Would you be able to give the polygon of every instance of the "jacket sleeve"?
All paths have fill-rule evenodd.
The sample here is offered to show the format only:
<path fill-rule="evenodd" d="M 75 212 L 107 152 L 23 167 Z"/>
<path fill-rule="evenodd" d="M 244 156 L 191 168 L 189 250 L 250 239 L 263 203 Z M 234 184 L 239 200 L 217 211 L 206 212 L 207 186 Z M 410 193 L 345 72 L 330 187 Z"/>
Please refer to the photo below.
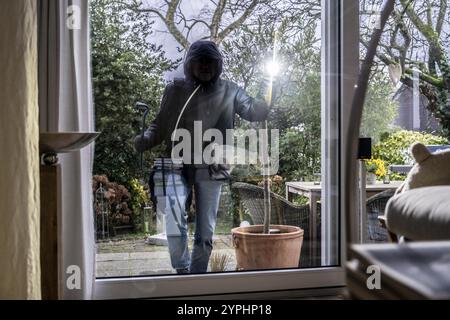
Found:
<path fill-rule="evenodd" d="M 169 115 L 169 98 L 171 93 L 172 83 L 165 88 L 161 101 L 160 109 L 156 117 L 152 122 L 149 127 L 144 133 L 145 149 L 148 150 L 162 143 L 165 137 L 165 131 L 167 119 Z"/>
<path fill-rule="evenodd" d="M 246 120 L 253 122 L 258 121 L 262 121 L 267 119 L 269 112 L 269 107 L 266 102 L 262 100 L 258 100 L 249 96 L 241 87 L 237 87 L 237 93 L 235 99 L 235 112 L 241 117 Z"/>

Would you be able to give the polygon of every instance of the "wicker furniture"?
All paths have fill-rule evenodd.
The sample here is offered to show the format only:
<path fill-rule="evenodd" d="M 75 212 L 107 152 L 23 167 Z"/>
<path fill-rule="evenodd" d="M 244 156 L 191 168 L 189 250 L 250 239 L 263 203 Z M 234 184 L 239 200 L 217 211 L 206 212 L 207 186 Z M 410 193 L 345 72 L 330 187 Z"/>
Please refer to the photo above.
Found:
<path fill-rule="evenodd" d="M 288 181 L 286 184 L 286 198 L 290 201 L 292 200 L 292 196 L 296 194 L 304 196 L 309 199 L 310 213 L 310 221 L 317 221 L 317 206 L 322 194 L 322 186 L 310 182 Z M 383 199 L 386 195 L 389 199 L 391 193 L 392 193 L 404 182 L 400 181 L 392 181 L 386 185 L 382 182 L 377 182 L 371 185 L 369 184 L 365 186 L 365 196 L 363 201 L 367 204 L 373 201 L 375 206 L 378 206 L 380 214 L 384 213 L 385 202 L 383 205 Z M 368 233 L 373 231 L 372 225 L 376 228 L 380 225 L 378 221 L 374 221 L 372 220 L 369 225 L 369 229 L 367 229 L 363 232 L 364 242 L 380 242 L 379 237 L 371 239 Z M 311 226 L 312 233 L 312 237 L 320 239 L 320 237 L 313 231 L 319 231 L 318 227 Z M 380 198 L 372 198 L 376 195 L 388 191 Z M 371 216 L 369 216 L 369 219 L 361 219 L 360 222 L 367 224 Z M 370 201 L 366 199 L 373 199 Z M 366 211 L 366 218 L 368 213 Z M 381 203 L 377 203 L 381 201 Z"/>
<path fill-rule="evenodd" d="M 320 212 L 320 202 L 317 203 L 317 213 L 316 217 L 317 235 L 317 239 L 311 239 L 310 205 L 306 205 L 298 206 L 288 201 L 284 198 L 272 192 L 271 193 L 271 224 L 278 224 L 298 226 L 304 230 L 304 237 L 302 249 L 300 267 L 320 266 L 320 241 L 321 237 Z M 377 217 L 383 216 L 386 205 L 388 201 L 395 193 L 395 189 L 389 189 L 371 197 L 366 201 L 368 230 L 366 242 L 373 243 L 389 242 L 388 231 L 382 225 Z M 263 224 L 264 220 L 264 189 L 258 186 L 246 183 L 237 182 L 232 184 L 232 190 L 238 193 L 240 198 L 240 202 L 250 215 L 252 224 Z"/>
<path fill-rule="evenodd" d="M 395 193 L 395 189 L 389 189 L 373 196 L 366 200 L 367 223 L 368 225 L 367 239 L 365 239 L 365 242 L 373 243 L 388 242 L 389 240 L 388 232 L 384 226 L 379 222 L 379 217 L 384 215 L 386 205 L 388 201 Z"/>
<path fill-rule="evenodd" d="M 286 199 L 291 202 L 293 198 L 293 195 L 300 195 L 309 198 L 309 210 L 310 216 L 309 220 L 312 222 L 310 226 L 311 237 L 317 239 L 321 239 L 318 235 L 318 226 L 313 222 L 318 221 L 318 210 L 321 210 L 318 207 L 319 201 L 321 197 L 321 185 L 313 182 L 289 182 L 289 181 L 285 183 L 286 188 Z"/>
<path fill-rule="evenodd" d="M 319 232 L 319 237 L 316 239 L 311 239 L 310 234 L 309 205 L 297 206 L 271 191 L 271 224 L 276 224 L 289 225 L 301 227 L 304 231 L 304 236 L 299 267 L 308 267 L 320 265 L 320 256 L 317 252 L 316 248 L 320 242 L 320 214 L 316 222 Z M 263 224 L 264 220 L 264 188 L 246 183 L 237 182 L 232 184 L 232 190 L 238 192 L 242 206 L 247 210 L 251 217 L 253 224 Z"/>

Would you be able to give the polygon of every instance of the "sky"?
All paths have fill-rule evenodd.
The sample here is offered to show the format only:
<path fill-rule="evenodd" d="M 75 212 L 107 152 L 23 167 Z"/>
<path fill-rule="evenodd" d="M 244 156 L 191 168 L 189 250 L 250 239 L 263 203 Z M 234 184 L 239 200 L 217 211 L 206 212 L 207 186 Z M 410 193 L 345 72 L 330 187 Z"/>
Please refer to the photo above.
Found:
<path fill-rule="evenodd" d="M 175 60 L 180 58 L 184 58 L 184 51 L 180 53 L 178 49 L 180 45 L 168 31 L 164 23 L 161 19 L 157 18 L 154 25 L 155 33 L 149 41 L 158 45 L 162 45 L 167 57 L 170 59 Z M 193 1 L 181 1 L 181 8 L 183 13 L 188 18 L 196 16 L 210 1 L 200 0 Z M 182 65 L 180 65 L 178 69 L 174 71 L 168 72 L 165 75 L 165 80 L 171 80 L 175 77 L 184 77 Z M 192 42 L 206 35 L 206 33 L 198 29 L 191 33 L 189 40 Z M 155 7 L 154 1 L 143 1 Z"/>
<path fill-rule="evenodd" d="M 179 53 L 178 49 L 180 46 L 170 33 L 168 33 L 165 25 L 158 17 L 155 21 L 154 27 L 156 31 L 154 35 L 147 40 L 158 45 L 162 45 L 167 57 L 174 60 L 184 57 L 184 52 Z M 193 18 L 199 15 L 202 9 L 211 7 L 211 0 L 197 0 L 191 1 L 181 1 L 181 8 L 184 15 L 188 18 Z M 202 30 L 198 28 L 191 33 L 189 40 L 192 42 L 199 39 L 208 34 L 204 29 Z M 165 74 L 165 80 L 171 80 L 175 77 L 183 77 L 183 69 L 181 65 L 177 70 Z M 148 6 L 157 7 L 165 1 L 145 0 L 143 2 Z M 449 32 L 449 26 L 447 23 L 444 27 L 444 32 Z M 318 38 L 320 38 L 321 29 L 319 24 L 317 31 Z M 418 51 L 419 57 L 427 54 L 427 52 L 422 52 Z M 447 48 L 447 53 L 450 53 L 450 48 Z M 371 1 L 367 1 L 368 4 L 372 3 Z M 362 20 L 366 17 L 362 16 Z"/>

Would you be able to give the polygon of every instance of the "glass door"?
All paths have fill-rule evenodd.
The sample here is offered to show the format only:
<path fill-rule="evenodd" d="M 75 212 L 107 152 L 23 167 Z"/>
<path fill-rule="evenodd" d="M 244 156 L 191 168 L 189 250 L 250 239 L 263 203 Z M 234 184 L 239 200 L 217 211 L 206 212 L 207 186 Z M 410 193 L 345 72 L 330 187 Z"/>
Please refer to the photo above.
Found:
<path fill-rule="evenodd" d="M 146 2 L 129 4 L 91 0 L 91 16 L 94 81 L 97 129 L 104 133 L 96 145 L 93 191 L 95 195 L 97 298 L 131 298 L 198 295 L 344 286 L 343 218 L 341 212 L 343 135 L 349 125 L 345 111 L 349 108 L 358 70 L 358 1 L 304 1 L 300 3 L 239 1 L 235 3 L 223 1 L 163 1 L 159 7 Z M 224 147 L 232 156 L 232 170 L 215 170 L 217 156 Z M 147 125 L 149 140 L 141 137 L 142 115 L 148 109 Z M 143 144 L 143 167 L 133 144 Z M 230 179 L 218 180 L 211 177 L 226 172 L 232 174 Z M 264 233 L 264 225 L 270 215 L 269 232 Z M 168 135 L 176 140 L 162 145 Z M 154 177 L 149 184 L 149 175 L 152 170 Z"/>
<path fill-rule="evenodd" d="M 397 1 L 393 12 L 386 24 L 373 64 L 362 120 L 360 136 L 372 139 L 372 157 L 362 163 L 367 178 L 363 183 L 366 187 L 366 212 L 362 214 L 360 224 L 367 227 L 361 228 L 361 241 L 368 243 L 388 242 L 387 232 L 379 223 L 377 217 L 383 213 L 387 202 L 394 194 L 396 189 L 402 184 L 415 161 L 410 149 L 413 143 L 419 142 L 425 145 L 431 152 L 448 147 L 449 127 L 445 110 L 448 105 L 448 89 L 444 84 L 448 67 L 448 49 L 449 45 L 448 28 L 448 4 L 444 1 L 432 0 L 428 1 Z M 360 0 L 360 56 L 364 57 L 371 34 L 379 26 L 380 12 L 383 1 L 373 0 Z"/>

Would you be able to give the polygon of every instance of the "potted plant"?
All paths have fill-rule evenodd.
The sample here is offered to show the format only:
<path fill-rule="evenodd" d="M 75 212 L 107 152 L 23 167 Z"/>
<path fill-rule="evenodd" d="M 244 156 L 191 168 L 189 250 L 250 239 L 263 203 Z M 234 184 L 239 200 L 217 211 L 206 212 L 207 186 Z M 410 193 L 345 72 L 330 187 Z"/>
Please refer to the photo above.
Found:
<path fill-rule="evenodd" d="M 291 268 L 295 268 L 299 266 L 301 248 L 303 241 L 303 230 L 297 226 L 281 225 L 271 225 L 271 215 L 270 168 L 268 135 L 264 134 L 260 139 L 262 139 L 261 152 L 264 158 L 262 162 L 262 171 L 264 191 L 263 203 L 264 213 L 264 223 L 261 225 L 255 225 L 240 227 L 232 229 L 232 233 L 236 252 L 237 265 L 239 269 L 249 270 L 254 269 Z M 280 30 L 275 32 L 272 60 L 266 66 L 266 72 L 270 79 L 265 98 L 269 107 L 272 103 L 272 83 L 279 70 L 276 57 L 277 51 L 278 34 Z M 267 120 L 262 123 L 262 131 L 267 132 L 268 124 Z"/>
<path fill-rule="evenodd" d="M 367 177 L 366 175 L 367 184 L 375 184 L 377 178 L 381 178 L 385 176 L 386 174 L 386 169 L 384 161 L 380 159 L 373 159 L 373 158 L 369 160 L 366 160 L 366 165 Z"/>
<path fill-rule="evenodd" d="M 249 226 L 234 228 L 232 232 L 238 270 L 252 270 L 267 269 L 290 268 L 297 268 L 299 264 L 304 231 L 300 228 L 295 226 L 281 225 L 271 225 L 270 232 L 264 234 L 264 225 L 249 225 Z"/>
<path fill-rule="evenodd" d="M 253 204 L 263 211 L 264 220 L 262 224 L 242 226 L 232 229 L 233 244 L 235 248 L 237 267 L 238 270 L 252 270 L 267 269 L 290 268 L 297 268 L 299 265 L 304 232 L 300 227 L 296 226 L 278 224 L 274 225 L 270 224 L 272 212 L 271 195 L 270 188 L 272 180 L 267 172 L 263 168 L 263 180 L 261 186 L 254 186 L 254 190 L 249 192 L 261 191 L 262 186 L 264 195 L 261 200 L 261 192 Z M 282 181 L 282 177 L 278 176 L 274 176 L 273 181 L 276 185 Z M 268 163 L 268 158 L 266 158 L 265 163 Z M 267 122 L 263 127 L 267 128 Z M 276 196 L 275 200 L 280 201 Z"/>

